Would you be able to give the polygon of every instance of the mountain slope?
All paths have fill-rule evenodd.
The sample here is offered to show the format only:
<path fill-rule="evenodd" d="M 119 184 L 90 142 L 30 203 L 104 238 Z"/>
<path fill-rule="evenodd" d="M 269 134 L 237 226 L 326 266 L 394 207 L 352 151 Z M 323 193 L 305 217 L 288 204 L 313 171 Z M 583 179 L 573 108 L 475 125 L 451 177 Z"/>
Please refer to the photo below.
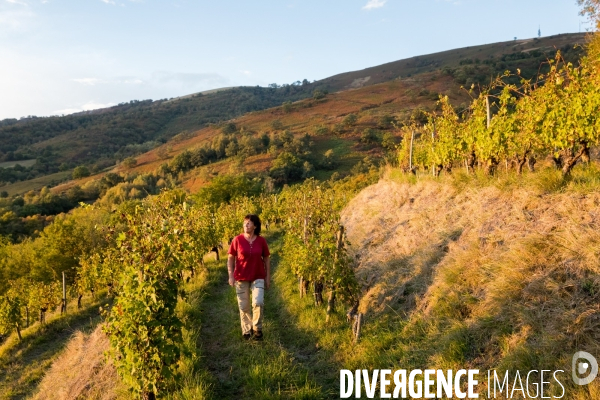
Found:
<path fill-rule="evenodd" d="M 574 49 L 573 44 L 585 42 L 584 34 L 569 34 L 537 39 L 505 42 L 453 50 L 401 60 L 363 70 L 340 74 L 312 83 L 306 81 L 274 88 L 242 87 L 184 96 L 174 99 L 134 101 L 110 108 L 60 117 L 36 118 L 0 121 L 0 161 L 28 160 L 27 164 L 38 161 L 29 167 L 0 169 L 0 182 L 6 183 L 27 180 L 71 169 L 77 165 L 86 164 L 94 171 L 103 169 L 127 157 L 143 153 L 183 132 L 189 132 L 251 112 L 278 106 L 285 102 L 310 98 L 315 91 L 336 92 L 347 89 L 369 86 L 401 79 L 412 78 L 441 70 L 459 85 L 486 84 L 495 76 L 507 70 L 521 69 L 523 76 L 530 77 L 539 72 L 540 64 L 555 54 L 559 47 L 570 61 L 575 61 L 582 53 L 581 49 Z"/>

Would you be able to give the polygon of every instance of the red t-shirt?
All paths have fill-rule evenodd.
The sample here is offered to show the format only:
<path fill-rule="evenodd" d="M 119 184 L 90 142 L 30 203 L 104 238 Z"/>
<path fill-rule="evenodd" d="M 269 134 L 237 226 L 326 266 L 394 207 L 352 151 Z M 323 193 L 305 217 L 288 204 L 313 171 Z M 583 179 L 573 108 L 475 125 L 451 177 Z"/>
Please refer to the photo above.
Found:
<path fill-rule="evenodd" d="M 266 240 L 261 236 L 257 236 L 251 245 L 242 233 L 233 239 L 228 254 L 235 256 L 236 260 L 234 272 L 234 279 L 237 281 L 253 281 L 257 279 L 266 279 L 266 272 L 263 258 L 269 256 L 270 254 Z"/>

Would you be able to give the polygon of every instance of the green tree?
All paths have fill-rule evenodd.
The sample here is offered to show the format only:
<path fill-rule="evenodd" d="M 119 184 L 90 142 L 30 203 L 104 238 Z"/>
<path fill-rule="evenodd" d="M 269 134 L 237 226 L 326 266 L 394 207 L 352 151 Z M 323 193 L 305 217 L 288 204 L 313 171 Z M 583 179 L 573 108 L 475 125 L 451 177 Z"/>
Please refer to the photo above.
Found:
<path fill-rule="evenodd" d="M 303 161 L 288 151 L 282 151 L 273 162 L 272 166 L 268 174 L 279 184 L 282 184 L 300 180 L 304 174 Z"/>
<path fill-rule="evenodd" d="M 376 129 L 370 128 L 366 128 L 361 135 L 360 140 L 362 143 L 369 144 L 377 144 L 381 142 L 381 138 L 380 134 Z"/>
<path fill-rule="evenodd" d="M 78 166 L 73 170 L 72 174 L 72 178 L 74 179 L 78 179 L 90 176 L 90 173 L 89 169 L 85 166 Z"/>
<path fill-rule="evenodd" d="M 125 158 L 122 163 L 125 167 L 130 168 L 134 168 L 137 164 L 137 160 L 133 157 L 127 157 L 129 158 Z"/>

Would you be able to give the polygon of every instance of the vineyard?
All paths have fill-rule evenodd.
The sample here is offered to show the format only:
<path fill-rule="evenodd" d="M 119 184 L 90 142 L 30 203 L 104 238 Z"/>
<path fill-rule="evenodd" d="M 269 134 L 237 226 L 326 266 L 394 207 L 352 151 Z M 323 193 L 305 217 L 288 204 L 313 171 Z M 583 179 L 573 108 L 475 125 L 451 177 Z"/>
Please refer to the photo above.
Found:
<path fill-rule="evenodd" d="M 194 195 L 182 190 L 182 176 L 226 157 L 201 158 L 221 147 L 238 153 L 235 123 L 211 145 L 178 154 L 153 180 L 151 192 L 123 185 L 124 195 L 78 207 L 58 216 L 21 242 L 0 239 L 0 398 L 24 398 L 29 395 L 48 395 L 36 387 L 68 339 L 57 334 L 58 323 L 70 334 L 77 329 L 95 330 L 91 337 L 107 343 L 102 365 L 113 368 L 115 381 L 102 384 L 125 388 L 124 398 L 281 398 L 324 398 L 336 395 L 335 373 L 341 368 L 424 367 L 446 368 L 533 369 L 543 364 L 561 369 L 579 346 L 598 351 L 598 303 L 600 299 L 598 203 L 598 164 L 593 160 L 600 144 L 600 39 L 596 36 L 578 65 L 567 61 L 559 51 L 534 78 L 507 71 L 486 87 L 469 85 L 470 104 L 458 106 L 442 93 L 431 111 L 417 110 L 401 121 L 386 114 L 379 123 L 394 134 L 366 128 L 360 137 L 356 127 L 351 132 L 366 148 L 377 143 L 391 156 L 379 171 L 370 158 L 363 159 L 344 176 L 327 173 L 327 181 L 308 177 L 313 164 L 295 156 L 311 156 L 312 138 L 348 133 L 358 120 L 357 114 L 337 111 L 324 93 L 304 108 L 326 105 L 340 122 L 297 139 L 279 119 L 269 120 L 276 132 L 269 148 L 250 135 L 243 139 L 276 159 L 270 175 L 251 176 L 244 173 L 206 177 L 210 182 Z M 232 293 L 226 283 L 223 255 L 241 228 L 246 214 L 259 214 L 274 255 L 274 285 L 267 309 L 266 340 L 259 345 L 242 342 Z M 266 126 L 267 118 L 298 119 L 294 124 L 306 124 L 296 102 L 281 109 L 248 115 Z M 575 399 L 600 398 L 599 385 L 583 388 L 568 386 Z M 336 170 L 331 148 L 318 164 L 324 172 Z M 383 107 L 394 102 L 396 81 L 377 103 Z M 597 17 L 597 1 L 581 0 L 585 12 Z M 81 357 L 82 335 L 69 350 Z M 41 365 L 18 376 L 36 356 Z M 256 153 L 240 151 L 238 162 Z"/>
<path fill-rule="evenodd" d="M 492 176 L 500 166 L 513 169 L 520 175 L 526 164 L 532 172 L 537 161 L 550 156 L 564 177 L 568 177 L 578 160 L 589 162 L 591 148 L 600 143 L 600 121 L 598 117 L 600 109 L 600 78 L 598 69 L 590 59 L 583 58 L 579 66 L 566 63 L 559 52 L 554 60 L 550 60 L 550 71 L 537 77 L 535 81 L 522 78 L 520 86 L 504 82 L 513 76 L 508 72 L 501 76 L 489 87 L 482 90 L 467 109 L 458 112 L 450 103 L 448 97 L 441 97 L 438 103 L 439 111 L 429 114 L 429 123 L 424 126 L 411 125 L 405 129 L 404 138 L 399 154 L 399 163 L 404 169 L 414 172 L 417 168 L 430 171 L 436 177 L 443 171 L 450 172 L 453 168 L 464 167 L 468 174 L 477 168 Z"/>
<path fill-rule="evenodd" d="M 309 180 L 300 185 L 284 189 L 281 193 L 250 198 L 245 197 L 217 206 L 209 206 L 180 191 L 167 191 L 141 202 L 119 216 L 115 224 L 102 227 L 104 246 L 81 257 L 69 291 L 81 307 L 82 296 L 106 293 L 110 301 L 101 309 L 105 319 L 105 331 L 111 343 L 111 358 L 123 380 L 132 391 L 143 398 L 153 398 L 164 393 L 180 380 L 178 365 L 184 352 L 183 339 L 184 322 L 175 311 L 179 302 L 186 299 L 184 284 L 205 268 L 202 261 L 205 255 L 227 245 L 239 232 L 245 214 L 258 213 L 269 230 L 277 228 L 285 232 L 281 263 L 293 266 L 293 271 L 300 283 L 300 295 L 306 294 L 312 283 L 316 304 L 321 305 L 324 293 L 328 294 L 327 315 L 335 310 L 337 302 L 358 306 L 358 285 L 352 271 L 353 261 L 346 252 L 344 231 L 339 222 L 339 213 L 347 199 L 326 184 Z M 2 298 L 0 324 L 4 334 L 14 331 L 21 337 L 20 330 L 31 323 L 29 314 L 39 312 L 39 323 L 44 325 L 44 313 L 60 305 L 62 292 L 57 280 L 46 283 L 22 278 L 9 282 L 10 288 Z M 88 212 L 96 212 L 90 205 Z"/>

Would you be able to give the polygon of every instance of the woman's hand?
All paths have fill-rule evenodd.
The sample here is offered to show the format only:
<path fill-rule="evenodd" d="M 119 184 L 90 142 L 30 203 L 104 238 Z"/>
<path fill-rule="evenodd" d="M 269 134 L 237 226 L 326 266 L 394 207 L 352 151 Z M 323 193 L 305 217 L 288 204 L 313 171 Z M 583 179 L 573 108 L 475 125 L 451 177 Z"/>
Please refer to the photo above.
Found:
<path fill-rule="evenodd" d="M 234 272 L 236 257 L 233 255 L 229 254 L 228 257 L 227 263 L 228 271 L 228 281 L 229 285 L 233 287 L 235 285 Z"/>
<path fill-rule="evenodd" d="M 270 277 L 267 277 L 265 280 L 265 290 L 268 290 L 270 288 L 271 282 Z"/>

